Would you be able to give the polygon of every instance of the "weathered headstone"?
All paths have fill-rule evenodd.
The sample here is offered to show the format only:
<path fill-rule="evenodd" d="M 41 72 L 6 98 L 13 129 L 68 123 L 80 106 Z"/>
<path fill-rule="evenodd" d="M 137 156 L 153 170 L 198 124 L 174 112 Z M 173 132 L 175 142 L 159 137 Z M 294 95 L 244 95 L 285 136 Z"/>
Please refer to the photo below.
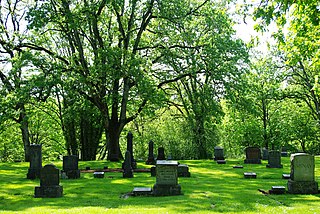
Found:
<path fill-rule="evenodd" d="M 41 170 L 40 182 L 40 186 L 36 187 L 35 188 L 35 197 L 38 198 L 53 198 L 62 197 L 63 193 L 63 187 L 59 185 L 60 181 L 59 170 L 55 165 L 51 164 L 46 164 Z"/>
<path fill-rule="evenodd" d="M 269 155 L 268 159 L 268 163 L 266 167 L 271 168 L 281 168 L 283 167 L 281 163 L 281 155 L 280 151 L 270 151 L 268 157 Z"/>
<path fill-rule="evenodd" d="M 127 135 L 127 149 L 130 153 L 131 157 L 131 163 L 132 169 L 136 169 L 137 167 L 137 163 L 134 158 L 133 149 L 133 135 L 130 131 Z"/>
<path fill-rule="evenodd" d="M 315 156 L 304 153 L 295 153 L 297 154 L 292 154 L 290 158 L 291 164 L 291 169 L 290 178 L 288 181 L 288 192 L 294 194 L 317 194 L 318 192 L 318 184 L 315 180 L 315 166 L 314 157 Z"/>
<path fill-rule="evenodd" d="M 191 175 L 189 171 L 189 169 L 188 165 L 184 164 L 179 164 L 178 167 L 178 177 L 190 177 Z"/>
<path fill-rule="evenodd" d="M 261 164 L 261 155 L 260 148 L 256 147 L 247 147 L 245 151 L 246 151 L 246 159 L 244 161 L 245 164 Z"/>
<path fill-rule="evenodd" d="M 127 150 L 125 154 L 124 166 L 123 173 L 123 177 L 126 178 L 132 178 L 133 176 L 133 171 L 131 163 L 131 155 L 129 151 Z"/>
<path fill-rule="evenodd" d="M 159 147 L 158 150 L 157 160 L 166 160 L 164 148 L 163 147 Z"/>
<path fill-rule="evenodd" d="M 174 195 L 178 195 L 181 194 L 181 187 L 178 183 L 178 162 L 176 161 L 157 160 L 156 167 L 156 183 L 153 187 L 153 194 L 156 196 Z"/>
<path fill-rule="evenodd" d="M 268 160 L 269 154 L 268 148 L 267 150 L 264 146 L 264 148 L 262 148 L 262 160 Z"/>
<path fill-rule="evenodd" d="M 67 178 L 72 179 L 76 179 L 80 178 L 80 170 L 78 168 L 78 156 L 74 155 L 69 155 L 71 156 L 63 156 L 63 168 L 62 173 L 64 173 L 65 174 Z"/>
<path fill-rule="evenodd" d="M 147 165 L 155 165 L 156 162 L 155 159 L 153 151 L 154 149 L 154 142 L 152 141 L 149 142 L 149 147 L 148 158 L 146 162 Z"/>
<path fill-rule="evenodd" d="M 29 179 L 33 179 L 40 178 L 40 174 L 42 166 L 42 146 L 37 144 L 34 144 L 29 146 L 29 154 L 30 166 L 28 170 L 27 177 Z"/>
<path fill-rule="evenodd" d="M 214 147 L 214 159 L 215 161 L 220 160 L 225 160 L 224 155 L 224 151 L 222 147 L 218 146 Z"/>

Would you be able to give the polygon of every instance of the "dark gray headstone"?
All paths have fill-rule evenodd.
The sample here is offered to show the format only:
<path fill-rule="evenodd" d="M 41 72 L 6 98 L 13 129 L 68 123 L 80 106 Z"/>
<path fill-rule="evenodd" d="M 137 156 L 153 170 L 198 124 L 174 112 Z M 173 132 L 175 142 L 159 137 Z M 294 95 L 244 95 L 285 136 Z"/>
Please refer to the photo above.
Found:
<path fill-rule="evenodd" d="M 164 148 L 163 147 L 159 147 L 158 150 L 157 160 L 166 160 Z"/>
<path fill-rule="evenodd" d="M 262 160 L 268 160 L 269 154 L 269 153 L 268 149 L 264 148 L 262 148 Z"/>
<path fill-rule="evenodd" d="M 317 194 L 318 192 L 318 184 L 315 180 L 315 166 L 314 157 L 315 156 L 304 153 L 295 153 L 297 154 L 292 154 L 290 158 L 291 164 L 291 169 L 290 178 L 288 181 L 288 192 L 294 194 Z"/>
<path fill-rule="evenodd" d="M 146 162 L 147 165 L 154 165 L 156 163 L 153 151 L 154 149 L 154 142 L 152 141 L 149 142 L 149 147 L 148 158 Z"/>
<path fill-rule="evenodd" d="M 217 164 L 226 164 L 226 160 L 217 160 L 217 162 L 216 160 Z"/>
<path fill-rule="evenodd" d="M 63 187 L 59 185 L 60 181 L 59 169 L 54 165 L 53 164 L 49 164 L 44 166 L 41 170 L 40 182 L 40 186 L 36 187 L 35 188 L 35 197 L 46 198 L 51 198 L 62 197 L 63 191 Z"/>
<path fill-rule="evenodd" d="M 131 163 L 131 155 L 129 151 L 127 150 L 125 154 L 124 166 L 123 173 L 123 177 L 126 178 L 132 178 L 133 176 L 133 171 Z"/>
<path fill-rule="evenodd" d="M 218 146 L 214 147 L 214 160 L 225 160 L 224 155 L 224 151 L 222 147 Z"/>
<path fill-rule="evenodd" d="M 178 163 L 179 162 L 175 161 L 157 160 L 156 167 L 156 183 L 153 188 L 153 194 L 156 196 L 173 195 L 177 195 L 181 194 L 181 187 L 178 183 Z"/>
<path fill-rule="evenodd" d="M 80 170 L 78 168 L 78 156 L 74 155 L 69 155 L 71 156 L 63 156 L 63 169 L 64 170 L 61 172 L 65 174 L 67 178 L 71 179 L 75 179 L 80 178 Z"/>
<path fill-rule="evenodd" d="M 137 164 L 134 158 L 133 149 L 133 135 L 130 131 L 127 135 L 127 149 L 130 153 L 131 157 L 131 163 L 132 169 L 136 169 L 137 168 Z"/>
<path fill-rule="evenodd" d="M 236 168 L 241 168 L 242 170 L 243 166 L 241 165 L 237 165 L 232 167 L 234 168 L 238 169 Z"/>
<path fill-rule="evenodd" d="M 246 153 L 246 159 L 244 161 L 245 164 L 261 164 L 261 153 L 260 148 L 256 147 L 249 147 L 245 149 Z"/>
<path fill-rule="evenodd" d="M 188 165 L 184 164 L 179 164 L 178 167 L 178 177 L 190 177 L 191 175 L 189 171 L 189 169 Z"/>
<path fill-rule="evenodd" d="M 281 163 L 281 155 L 280 151 L 270 151 L 268 157 L 269 155 L 268 163 L 266 167 L 271 168 L 281 168 L 283 167 Z"/>
<path fill-rule="evenodd" d="M 152 178 L 153 177 L 157 176 L 156 175 L 156 166 L 152 166 L 150 170 Z"/>
<path fill-rule="evenodd" d="M 285 179 L 290 179 L 290 174 L 282 174 L 282 178 Z"/>
<path fill-rule="evenodd" d="M 29 154 L 30 166 L 28 170 L 27 177 L 29 179 L 33 179 L 40 178 L 40 174 L 42 166 L 42 146 L 37 144 L 34 144 L 29 146 Z"/>

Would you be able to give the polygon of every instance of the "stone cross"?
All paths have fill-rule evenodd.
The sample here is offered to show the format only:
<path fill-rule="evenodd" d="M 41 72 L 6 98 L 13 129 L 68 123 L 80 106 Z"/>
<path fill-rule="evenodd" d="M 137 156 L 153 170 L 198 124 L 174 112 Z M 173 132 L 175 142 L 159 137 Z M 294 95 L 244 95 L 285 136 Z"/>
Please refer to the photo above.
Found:
<path fill-rule="evenodd" d="M 34 144 L 29 146 L 29 152 L 30 166 L 28 170 L 27 177 L 29 179 L 33 179 L 40 178 L 40 173 L 42 166 L 42 145 L 36 144 Z"/>

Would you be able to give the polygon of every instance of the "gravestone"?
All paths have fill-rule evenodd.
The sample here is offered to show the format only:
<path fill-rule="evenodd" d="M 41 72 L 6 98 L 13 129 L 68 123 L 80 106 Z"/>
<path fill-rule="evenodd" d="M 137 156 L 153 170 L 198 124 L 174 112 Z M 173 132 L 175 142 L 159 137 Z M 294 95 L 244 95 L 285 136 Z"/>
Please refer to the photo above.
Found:
<path fill-rule="evenodd" d="M 42 146 L 37 144 L 34 144 L 29 146 L 29 154 L 30 166 L 28 170 L 27 177 L 29 179 L 33 179 L 40 178 L 40 174 L 42 166 Z"/>
<path fill-rule="evenodd" d="M 261 153 L 259 148 L 257 147 L 247 147 L 245 151 L 246 151 L 246 159 L 244 161 L 245 164 L 261 164 Z"/>
<path fill-rule="evenodd" d="M 268 160 L 268 164 L 265 166 L 268 168 L 281 168 L 283 167 L 281 163 L 281 155 L 280 151 L 270 151 L 268 157 L 269 155 Z"/>
<path fill-rule="evenodd" d="M 154 142 L 152 141 L 149 142 L 149 147 L 148 158 L 146 162 L 147 165 L 155 165 L 156 161 L 155 160 L 153 151 L 154 149 Z"/>
<path fill-rule="evenodd" d="M 163 147 L 159 147 L 158 150 L 157 160 L 166 160 L 164 148 Z"/>
<path fill-rule="evenodd" d="M 290 179 L 290 176 L 292 175 L 288 174 L 282 174 L 282 179 Z"/>
<path fill-rule="evenodd" d="M 63 169 L 61 173 L 66 175 L 66 178 L 72 179 L 76 179 L 80 178 L 80 170 L 78 168 L 78 156 L 74 155 L 69 155 L 71 156 L 63 156 Z"/>
<path fill-rule="evenodd" d="M 153 177 L 157 176 L 156 175 L 156 166 L 152 166 L 150 170 L 152 178 Z"/>
<path fill-rule="evenodd" d="M 224 151 L 222 147 L 218 146 L 214 147 L 214 159 L 215 161 L 220 160 L 225 160 L 224 155 Z"/>
<path fill-rule="evenodd" d="M 190 174 L 188 165 L 184 164 L 179 164 L 178 167 L 178 177 L 188 177 L 192 176 Z"/>
<path fill-rule="evenodd" d="M 226 164 L 226 160 L 217 160 L 217 162 L 216 160 L 217 164 Z"/>
<path fill-rule="evenodd" d="M 136 169 L 137 167 L 137 163 L 134 158 L 133 149 L 133 135 L 130 131 L 127 135 L 127 149 L 130 153 L 131 157 L 131 163 L 132 169 Z"/>
<path fill-rule="evenodd" d="M 270 194 L 284 194 L 285 192 L 285 187 L 283 186 L 272 186 L 272 189 L 270 190 L 269 191 Z"/>
<path fill-rule="evenodd" d="M 104 172 L 95 172 L 93 173 L 94 177 L 95 178 L 104 178 Z"/>
<path fill-rule="evenodd" d="M 291 164 L 291 169 L 290 178 L 288 181 L 288 192 L 294 194 L 317 194 L 318 192 L 318 184 L 315 180 L 315 164 L 314 157 L 315 156 L 304 153 L 295 153 L 297 154 L 292 154 L 290 158 Z"/>
<path fill-rule="evenodd" d="M 127 150 L 125 154 L 125 160 L 123 166 L 124 164 L 123 174 L 123 178 L 132 178 L 133 176 L 133 171 L 131 161 L 131 155 L 129 151 Z"/>
<path fill-rule="evenodd" d="M 151 195 L 152 193 L 152 188 L 148 187 L 135 187 L 132 192 L 134 196 L 140 196 L 144 195 L 142 196 Z"/>
<path fill-rule="evenodd" d="M 287 157 L 288 155 L 287 148 L 286 147 L 282 147 L 281 152 L 281 156 L 283 157 Z"/>
<path fill-rule="evenodd" d="M 153 193 L 155 196 L 176 195 L 180 195 L 181 193 L 181 187 L 178 183 L 178 162 L 176 161 L 157 160 L 156 167 L 156 183 L 153 187 Z"/>
<path fill-rule="evenodd" d="M 262 160 L 268 160 L 269 157 L 269 153 L 268 149 L 264 148 L 262 148 Z"/>
<path fill-rule="evenodd" d="M 244 167 L 241 165 L 236 165 L 234 166 L 233 167 L 233 168 L 238 169 L 242 168 L 241 169 Z"/>
<path fill-rule="evenodd" d="M 35 188 L 35 197 L 38 198 L 53 198 L 62 197 L 63 193 L 63 187 L 59 185 L 60 180 L 59 171 L 59 170 L 55 165 L 51 164 L 47 164 L 41 169 L 40 182 L 40 186 L 36 187 Z"/>
<path fill-rule="evenodd" d="M 256 178 L 257 177 L 256 173 L 252 172 L 244 172 L 244 178 Z"/>

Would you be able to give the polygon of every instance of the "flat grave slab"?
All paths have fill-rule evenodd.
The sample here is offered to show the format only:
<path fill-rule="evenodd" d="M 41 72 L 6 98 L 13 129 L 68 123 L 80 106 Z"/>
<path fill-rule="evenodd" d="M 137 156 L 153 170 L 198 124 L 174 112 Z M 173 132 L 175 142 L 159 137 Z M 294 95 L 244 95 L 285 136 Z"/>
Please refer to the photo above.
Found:
<path fill-rule="evenodd" d="M 290 179 L 290 174 L 282 174 L 282 178 L 285 179 Z"/>
<path fill-rule="evenodd" d="M 217 164 L 226 164 L 226 160 L 217 160 L 217 162 L 216 160 Z"/>
<path fill-rule="evenodd" d="M 270 194 L 284 194 L 285 192 L 285 187 L 283 186 L 272 186 L 272 189 L 270 190 L 269 191 Z"/>
<path fill-rule="evenodd" d="M 104 178 L 104 172 L 95 172 L 93 173 L 94 177 L 95 178 Z"/>
<path fill-rule="evenodd" d="M 257 177 L 256 173 L 252 172 L 245 172 L 244 174 L 244 178 L 256 178 Z"/>
<path fill-rule="evenodd" d="M 242 170 L 243 166 L 241 165 L 237 165 L 232 167 L 234 168 L 238 169 L 236 168 L 241 168 Z"/>
<path fill-rule="evenodd" d="M 135 187 L 132 192 L 134 196 L 149 195 L 153 194 L 152 193 L 152 188 L 148 187 Z"/>

